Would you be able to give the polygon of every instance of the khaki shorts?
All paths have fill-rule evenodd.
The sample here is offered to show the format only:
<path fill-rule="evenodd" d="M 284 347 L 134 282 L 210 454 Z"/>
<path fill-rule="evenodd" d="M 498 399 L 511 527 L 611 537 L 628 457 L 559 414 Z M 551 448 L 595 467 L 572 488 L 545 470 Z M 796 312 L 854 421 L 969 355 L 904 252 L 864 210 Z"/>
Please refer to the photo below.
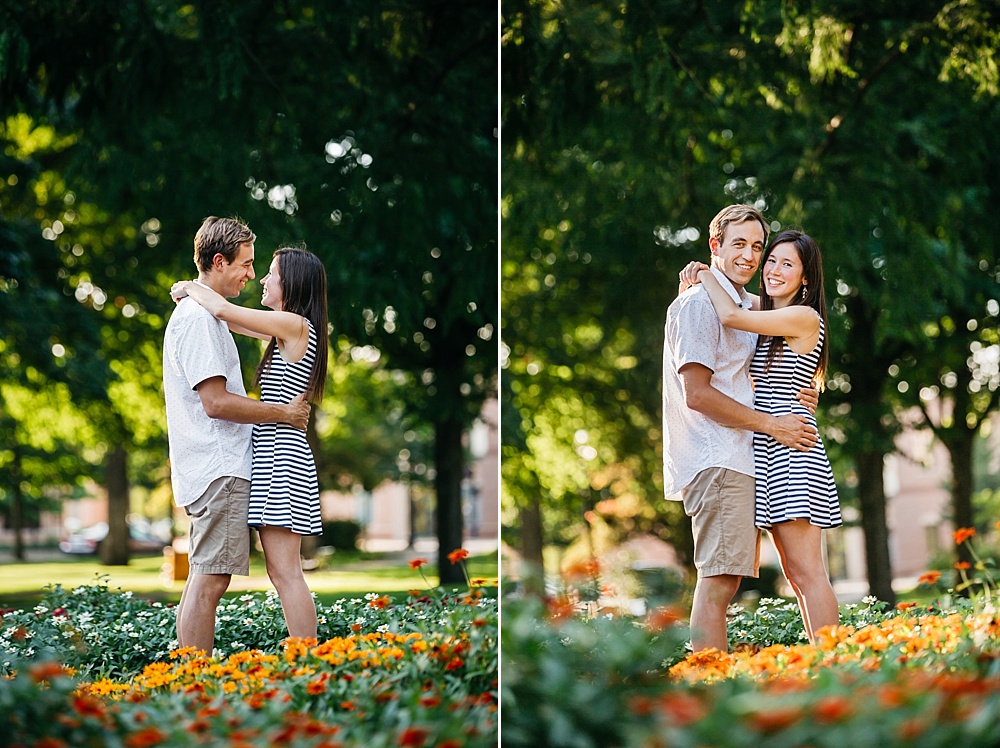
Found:
<path fill-rule="evenodd" d="M 754 525 L 755 482 L 753 477 L 726 468 L 710 468 L 700 472 L 681 493 L 686 514 L 691 517 L 694 542 L 694 563 L 700 577 L 727 575 L 758 577 L 760 549 L 760 531 Z"/>
<path fill-rule="evenodd" d="M 250 483 L 245 479 L 233 477 L 222 477 L 213 481 L 202 495 L 194 502 L 184 508 L 190 518 L 189 559 L 190 572 L 197 574 L 249 575 L 250 533 L 248 522 Z"/>

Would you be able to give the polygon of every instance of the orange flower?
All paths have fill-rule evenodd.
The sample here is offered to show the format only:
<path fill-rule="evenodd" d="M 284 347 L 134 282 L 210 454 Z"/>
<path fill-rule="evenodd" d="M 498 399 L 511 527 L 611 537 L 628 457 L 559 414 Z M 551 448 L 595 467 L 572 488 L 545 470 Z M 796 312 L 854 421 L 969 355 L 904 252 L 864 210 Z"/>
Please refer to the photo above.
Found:
<path fill-rule="evenodd" d="M 149 727 L 125 737 L 125 745 L 129 748 L 144 748 L 162 743 L 168 736 L 156 727 Z"/>
<path fill-rule="evenodd" d="M 965 527 L 957 529 L 953 534 L 955 545 L 960 545 L 967 540 L 975 536 L 976 532 L 974 528 L 970 527 Z"/>
<path fill-rule="evenodd" d="M 420 568 L 420 567 L 429 563 L 428 559 L 418 558 L 408 562 L 409 566 L 412 570 L 416 570 Z"/>
<path fill-rule="evenodd" d="M 451 659 L 446 666 L 446 670 L 450 671 L 458 669 L 464 666 L 464 662 L 461 658 L 456 656 Z"/>
<path fill-rule="evenodd" d="M 778 732 L 798 722 L 802 716 L 801 708 L 794 706 L 785 706 L 750 714 L 749 719 L 752 726 L 760 732 Z"/>
<path fill-rule="evenodd" d="M 661 631 L 675 623 L 682 618 L 682 614 L 679 609 L 672 607 L 658 607 L 649 612 L 647 616 L 647 624 L 652 631 L 657 632 Z"/>
<path fill-rule="evenodd" d="M 693 695 L 678 692 L 676 693 L 669 693 L 663 697 L 661 704 L 671 723 L 682 727 L 701 720 L 707 713 L 706 707 L 702 700 Z"/>
<path fill-rule="evenodd" d="M 469 554 L 467 550 L 460 548 L 455 550 L 448 554 L 448 558 L 450 562 L 454 565 L 467 558 Z"/>
<path fill-rule="evenodd" d="M 971 567 L 969 562 L 958 562 L 953 565 L 956 570 L 967 570 Z"/>
<path fill-rule="evenodd" d="M 932 570 L 925 573 L 919 577 L 918 582 L 920 584 L 934 585 L 941 577 L 941 572 L 936 570 Z"/>
<path fill-rule="evenodd" d="M 814 707 L 814 716 L 817 722 L 827 724 L 843 721 L 851 715 L 853 711 L 851 705 L 850 700 L 843 696 L 831 695 L 822 698 L 818 700 Z"/>
<path fill-rule="evenodd" d="M 374 608 L 381 609 L 385 609 L 392 601 L 388 595 L 384 595 L 369 602 L 369 606 Z"/>
<path fill-rule="evenodd" d="M 318 695 L 326 691 L 326 685 L 325 678 L 321 678 L 309 682 L 306 687 L 306 691 L 311 695 Z"/>
<path fill-rule="evenodd" d="M 912 602 L 900 602 L 895 605 L 897 610 L 904 611 L 916 607 L 918 603 Z"/>
<path fill-rule="evenodd" d="M 49 681 L 54 678 L 66 674 L 61 664 L 51 662 L 45 662 L 33 665 L 29 669 L 30 677 L 37 683 Z"/>

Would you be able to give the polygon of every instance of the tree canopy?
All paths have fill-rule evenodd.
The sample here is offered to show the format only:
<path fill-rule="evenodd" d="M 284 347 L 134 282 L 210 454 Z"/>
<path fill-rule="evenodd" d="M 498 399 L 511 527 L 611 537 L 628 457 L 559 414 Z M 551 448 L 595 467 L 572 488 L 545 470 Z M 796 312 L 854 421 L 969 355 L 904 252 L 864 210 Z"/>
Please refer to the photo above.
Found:
<path fill-rule="evenodd" d="M 32 193 L 16 197 L 26 212 L 22 237 L 48 232 L 44 250 L 55 258 L 57 292 L 71 300 L 89 288 L 106 313 L 95 324 L 101 339 L 74 338 L 73 350 L 101 352 L 109 362 L 158 338 L 170 304 L 165 292 L 171 280 L 192 275 L 192 236 L 205 215 L 240 215 L 256 230 L 259 256 L 286 242 L 304 242 L 328 267 L 332 328 L 359 346 L 375 346 L 387 367 L 413 373 L 411 386 L 398 390 L 409 411 L 437 429 L 438 496 L 450 518 L 439 527 L 449 551 L 461 543 L 461 522 L 453 523 L 462 461 L 461 434 L 495 386 L 497 309 L 496 246 L 496 16 L 476 3 L 253 2 L 224 7 L 214 3 L 90 3 L 72 6 L 44 1 L 6 4 L 0 17 L 0 118 L 48 132 L 62 145 L 51 168 L 62 188 L 48 204 L 32 179 Z M 19 150 L 6 174 L 41 168 Z M 134 426 L 117 423 L 118 439 L 132 439 Z M 17 241 L 14 255 L 28 255 L 24 242 Z M 16 185 L 6 179 L 4 203 Z"/>
<path fill-rule="evenodd" d="M 815 237 L 824 254 L 833 353 L 821 423 L 834 452 L 847 458 L 838 468 L 841 486 L 856 488 L 866 539 L 872 592 L 892 600 L 882 470 L 906 395 L 967 384 L 956 372 L 975 347 L 993 350 L 999 255 L 995 238 L 984 235 L 996 197 L 996 133 L 982 125 L 997 116 L 997 8 L 979 2 L 860 5 L 856 2 L 708 4 L 627 2 L 573 6 L 529 1 L 503 4 L 503 165 L 502 228 L 504 387 L 511 400 L 504 451 L 504 490 L 507 507 L 525 507 L 540 497 L 545 519 L 531 526 L 582 525 L 578 495 L 599 488 L 613 521 L 642 521 L 685 549 L 686 521 L 660 500 L 659 374 L 664 311 L 676 294 L 677 273 L 690 259 L 707 259 L 707 224 L 720 207 L 733 202 L 754 203 L 776 227 L 801 226 Z M 602 443 L 586 468 L 553 457 L 572 448 L 572 427 L 543 444 L 550 418 L 566 424 L 573 418 Z M 960 319 L 975 339 L 927 335 L 941 318 Z M 607 483 L 601 475 L 621 465 L 634 465 L 629 489 Z M 916 360 L 941 363 L 937 369 L 907 365 Z M 998 389 L 980 376 L 982 393 Z M 523 531 L 513 510 L 506 522 Z"/>

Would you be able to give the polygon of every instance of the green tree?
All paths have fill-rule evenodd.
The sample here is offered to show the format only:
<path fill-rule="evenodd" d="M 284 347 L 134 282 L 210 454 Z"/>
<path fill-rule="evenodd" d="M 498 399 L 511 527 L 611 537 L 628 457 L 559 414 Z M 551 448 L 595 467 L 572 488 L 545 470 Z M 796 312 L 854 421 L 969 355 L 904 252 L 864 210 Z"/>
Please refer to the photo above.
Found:
<path fill-rule="evenodd" d="M 533 399 L 514 402 L 524 434 L 514 434 L 504 457 L 539 463 L 529 441 L 533 414 L 564 395 L 543 378 L 522 376 L 519 361 L 550 358 L 552 332 L 576 328 L 575 310 L 589 311 L 601 330 L 632 341 L 633 371 L 646 375 L 629 393 L 655 423 L 663 311 L 675 293 L 676 273 L 690 258 L 705 259 L 704 226 L 726 202 L 753 202 L 779 225 L 805 225 L 824 250 L 831 310 L 832 361 L 829 393 L 823 399 L 828 434 L 851 457 L 857 478 L 871 589 L 878 597 L 893 600 L 881 461 L 893 449 L 898 393 L 889 371 L 922 348 L 922 322 L 939 317 L 936 304 L 955 280 L 941 258 L 977 267 L 978 251 L 947 231 L 955 208 L 977 212 L 984 205 L 964 165 L 979 157 L 983 116 L 996 96 L 995 9 L 975 2 L 912 9 L 839 3 L 749 3 L 742 6 L 668 4 L 653 11 L 642 3 L 564 7 L 545 2 L 510 2 L 504 12 L 504 267 L 504 333 L 513 398 L 532 391 Z M 621 368 L 596 356 L 577 355 L 589 377 L 622 377 Z M 544 482 L 504 468 L 507 493 L 536 491 Z M 547 324 L 518 326 L 517 317 L 531 303 Z M 531 290 L 532 276 L 552 281 L 551 292 Z M 587 268 L 572 278 L 574 255 L 587 258 Z M 995 259 L 980 270 L 984 278 L 995 272 Z"/>
<path fill-rule="evenodd" d="M 157 312 L 165 280 L 190 275 L 190 239 L 203 215 L 240 213 L 257 230 L 260 250 L 284 240 L 303 241 L 325 261 L 330 279 L 330 319 L 336 329 L 361 344 L 374 344 L 396 369 L 412 373 L 418 383 L 407 406 L 434 428 L 441 559 L 462 542 L 460 499 L 462 433 L 496 383 L 496 342 L 496 105 L 495 14 L 476 3 L 342 3 L 335 7 L 303 3 L 246 3 L 227 9 L 211 4 L 124 5 L 99 2 L 68 18 L 59 2 L 22 3 L 3 11 L 5 63 L 0 69 L 0 92 L 5 103 L 79 136 L 67 154 L 66 172 L 74 183 L 99 189 L 98 204 L 134 226 L 133 238 L 104 246 L 101 255 L 107 269 L 135 260 L 145 269 L 145 307 Z M 459 581 L 460 569 L 441 563 L 445 583 Z"/>

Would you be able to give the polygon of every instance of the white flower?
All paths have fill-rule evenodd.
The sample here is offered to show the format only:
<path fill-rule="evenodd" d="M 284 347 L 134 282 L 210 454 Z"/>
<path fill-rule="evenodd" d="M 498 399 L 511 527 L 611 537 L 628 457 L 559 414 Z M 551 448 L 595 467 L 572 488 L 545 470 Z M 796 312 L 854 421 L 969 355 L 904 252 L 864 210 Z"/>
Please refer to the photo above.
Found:
<path fill-rule="evenodd" d="M 389 626 L 388 624 L 384 624 L 376 628 L 379 633 L 385 633 L 389 630 Z"/>
<path fill-rule="evenodd" d="M 240 595 L 239 600 L 244 602 L 253 601 L 255 597 L 251 594 L 245 594 L 241 596 Z"/>
<path fill-rule="evenodd" d="M 372 592 L 368 593 L 364 596 L 366 601 L 371 601 L 376 599 L 380 596 L 376 593 Z"/>
<path fill-rule="evenodd" d="M 877 597 L 869 595 L 863 598 L 862 597 L 862 602 L 867 603 L 865 604 L 872 605 L 878 601 Z"/>
<path fill-rule="evenodd" d="M 126 598 L 132 598 L 133 594 L 133 592 L 131 591 L 127 591 L 123 593 Z"/>

